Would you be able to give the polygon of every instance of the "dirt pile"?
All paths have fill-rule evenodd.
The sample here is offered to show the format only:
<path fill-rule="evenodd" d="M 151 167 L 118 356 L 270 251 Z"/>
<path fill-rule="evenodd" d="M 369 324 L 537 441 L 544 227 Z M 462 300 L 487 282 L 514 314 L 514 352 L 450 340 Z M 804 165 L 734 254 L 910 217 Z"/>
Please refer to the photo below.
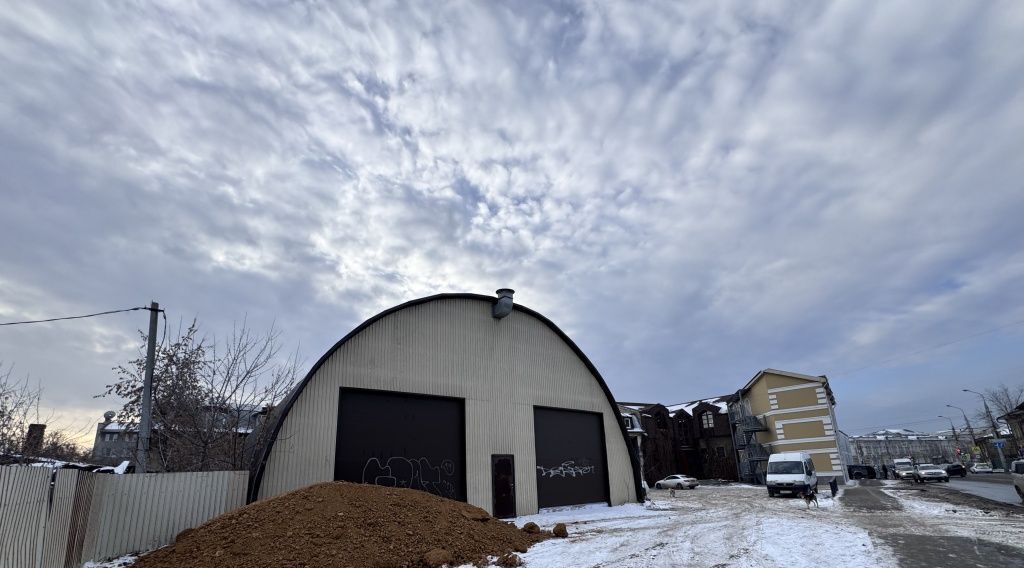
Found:
<path fill-rule="evenodd" d="M 220 568 L 298 567 L 428 567 L 441 559 L 454 566 L 508 553 L 525 551 L 530 545 L 550 537 L 549 533 L 529 534 L 494 518 L 481 509 L 468 504 L 445 499 L 419 491 L 340 482 L 315 485 L 250 505 L 214 519 L 199 527 L 180 534 L 174 544 L 141 557 L 135 568 L 215 567 Z"/>

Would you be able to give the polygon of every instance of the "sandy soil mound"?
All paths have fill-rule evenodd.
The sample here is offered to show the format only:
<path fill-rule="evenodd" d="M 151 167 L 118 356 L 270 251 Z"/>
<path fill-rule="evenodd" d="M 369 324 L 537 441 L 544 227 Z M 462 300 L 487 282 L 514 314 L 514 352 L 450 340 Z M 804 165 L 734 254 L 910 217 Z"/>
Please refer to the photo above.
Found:
<path fill-rule="evenodd" d="M 247 506 L 216 518 L 195 529 L 184 531 L 173 545 L 155 551 L 139 559 L 135 566 L 141 568 L 217 567 L 221 568 L 298 567 L 421 567 L 442 557 L 451 565 L 477 562 L 489 555 L 495 556 L 510 552 L 523 552 L 532 544 L 550 537 L 550 533 L 529 534 L 494 518 L 479 508 L 419 491 L 340 482 L 331 482 L 315 485 Z"/>

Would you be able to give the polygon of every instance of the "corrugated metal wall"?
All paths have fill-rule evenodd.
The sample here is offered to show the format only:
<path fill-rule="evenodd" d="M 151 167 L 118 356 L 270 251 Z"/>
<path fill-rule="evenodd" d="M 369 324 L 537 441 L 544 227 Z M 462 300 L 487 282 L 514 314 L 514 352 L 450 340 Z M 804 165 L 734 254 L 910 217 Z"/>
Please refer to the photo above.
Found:
<path fill-rule="evenodd" d="M 267 463 L 260 490 L 260 499 L 333 478 L 339 390 L 342 386 L 458 397 L 466 400 L 467 501 L 491 511 L 491 454 L 514 454 L 518 514 L 537 512 L 533 409 L 534 405 L 602 412 L 607 450 L 611 503 L 620 504 L 637 499 L 627 446 L 621 436 L 617 410 L 611 408 L 599 383 L 572 349 L 542 321 L 517 310 L 500 321 L 491 317 L 491 302 L 472 299 L 441 299 L 405 308 L 378 320 L 345 343 L 321 367 L 294 404 L 281 429 Z"/>
<path fill-rule="evenodd" d="M 2 466 L 0 470 L 0 568 L 16 568 L 36 566 L 41 553 L 43 542 L 43 530 L 47 515 L 50 474 L 49 468 Z"/>
<path fill-rule="evenodd" d="M 77 568 L 85 561 L 116 557 L 133 552 L 150 550 L 171 543 L 176 535 L 184 529 L 195 527 L 214 517 L 244 505 L 249 472 L 239 471 L 129 475 L 96 474 L 75 470 L 59 470 L 53 478 L 53 493 L 50 499 L 51 470 L 47 468 L 6 466 L 0 468 L 0 568 Z"/>
<path fill-rule="evenodd" d="M 89 518 L 83 545 L 83 559 L 114 557 L 138 550 L 150 550 L 169 543 L 184 529 L 195 527 L 216 516 L 244 505 L 248 474 L 243 471 L 189 473 L 161 473 L 126 475 L 103 475 L 96 478 Z"/>

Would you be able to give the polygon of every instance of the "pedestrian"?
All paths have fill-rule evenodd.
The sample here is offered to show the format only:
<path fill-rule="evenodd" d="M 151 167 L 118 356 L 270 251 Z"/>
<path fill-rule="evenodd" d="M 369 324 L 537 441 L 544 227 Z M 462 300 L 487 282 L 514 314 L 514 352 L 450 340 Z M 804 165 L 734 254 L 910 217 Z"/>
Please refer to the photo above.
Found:
<path fill-rule="evenodd" d="M 887 465 L 883 464 L 882 469 L 883 479 L 888 479 L 888 470 Z"/>
<path fill-rule="evenodd" d="M 835 477 L 833 477 L 829 482 L 832 497 L 834 498 L 836 495 L 838 491 L 838 484 Z"/>

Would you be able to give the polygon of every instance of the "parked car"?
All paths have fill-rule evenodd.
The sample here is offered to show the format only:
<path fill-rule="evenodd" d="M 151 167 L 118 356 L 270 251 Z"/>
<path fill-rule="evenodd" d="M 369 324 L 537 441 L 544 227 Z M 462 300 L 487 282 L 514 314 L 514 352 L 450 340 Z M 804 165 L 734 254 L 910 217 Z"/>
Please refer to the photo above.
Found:
<path fill-rule="evenodd" d="M 850 478 L 859 480 L 862 479 L 876 479 L 877 475 L 875 468 L 867 465 L 848 465 L 848 473 Z"/>
<path fill-rule="evenodd" d="M 920 484 L 928 481 L 945 482 L 949 483 L 949 475 L 945 470 L 933 464 L 918 464 L 913 471 L 913 477 L 915 482 Z"/>
<path fill-rule="evenodd" d="M 655 488 L 660 489 L 681 489 L 685 488 L 689 489 L 693 489 L 699 485 L 698 479 L 680 474 L 675 475 L 671 475 L 655 483 Z"/>
<path fill-rule="evenodd" d="M 967 470 L 965 466 L 961 464 L 948 464 L 945 466 L 945 470 L 950 477 L 955 476 L 966 477 L 967 473 Z"/>
<path fill-rule="evenodd" d="M 970 473 L 976 474 L 983 473 L 992 473 L 993 471 L 991 464 L 985 463 L 973 463 L 969 469 Z"/>
<path fill-rule="evenodd" d="M 1024 460 L 1018 460 L 1011 463 L 1011 475 L 1014 487 L 1018 495 L 1024 504 Z"/>

